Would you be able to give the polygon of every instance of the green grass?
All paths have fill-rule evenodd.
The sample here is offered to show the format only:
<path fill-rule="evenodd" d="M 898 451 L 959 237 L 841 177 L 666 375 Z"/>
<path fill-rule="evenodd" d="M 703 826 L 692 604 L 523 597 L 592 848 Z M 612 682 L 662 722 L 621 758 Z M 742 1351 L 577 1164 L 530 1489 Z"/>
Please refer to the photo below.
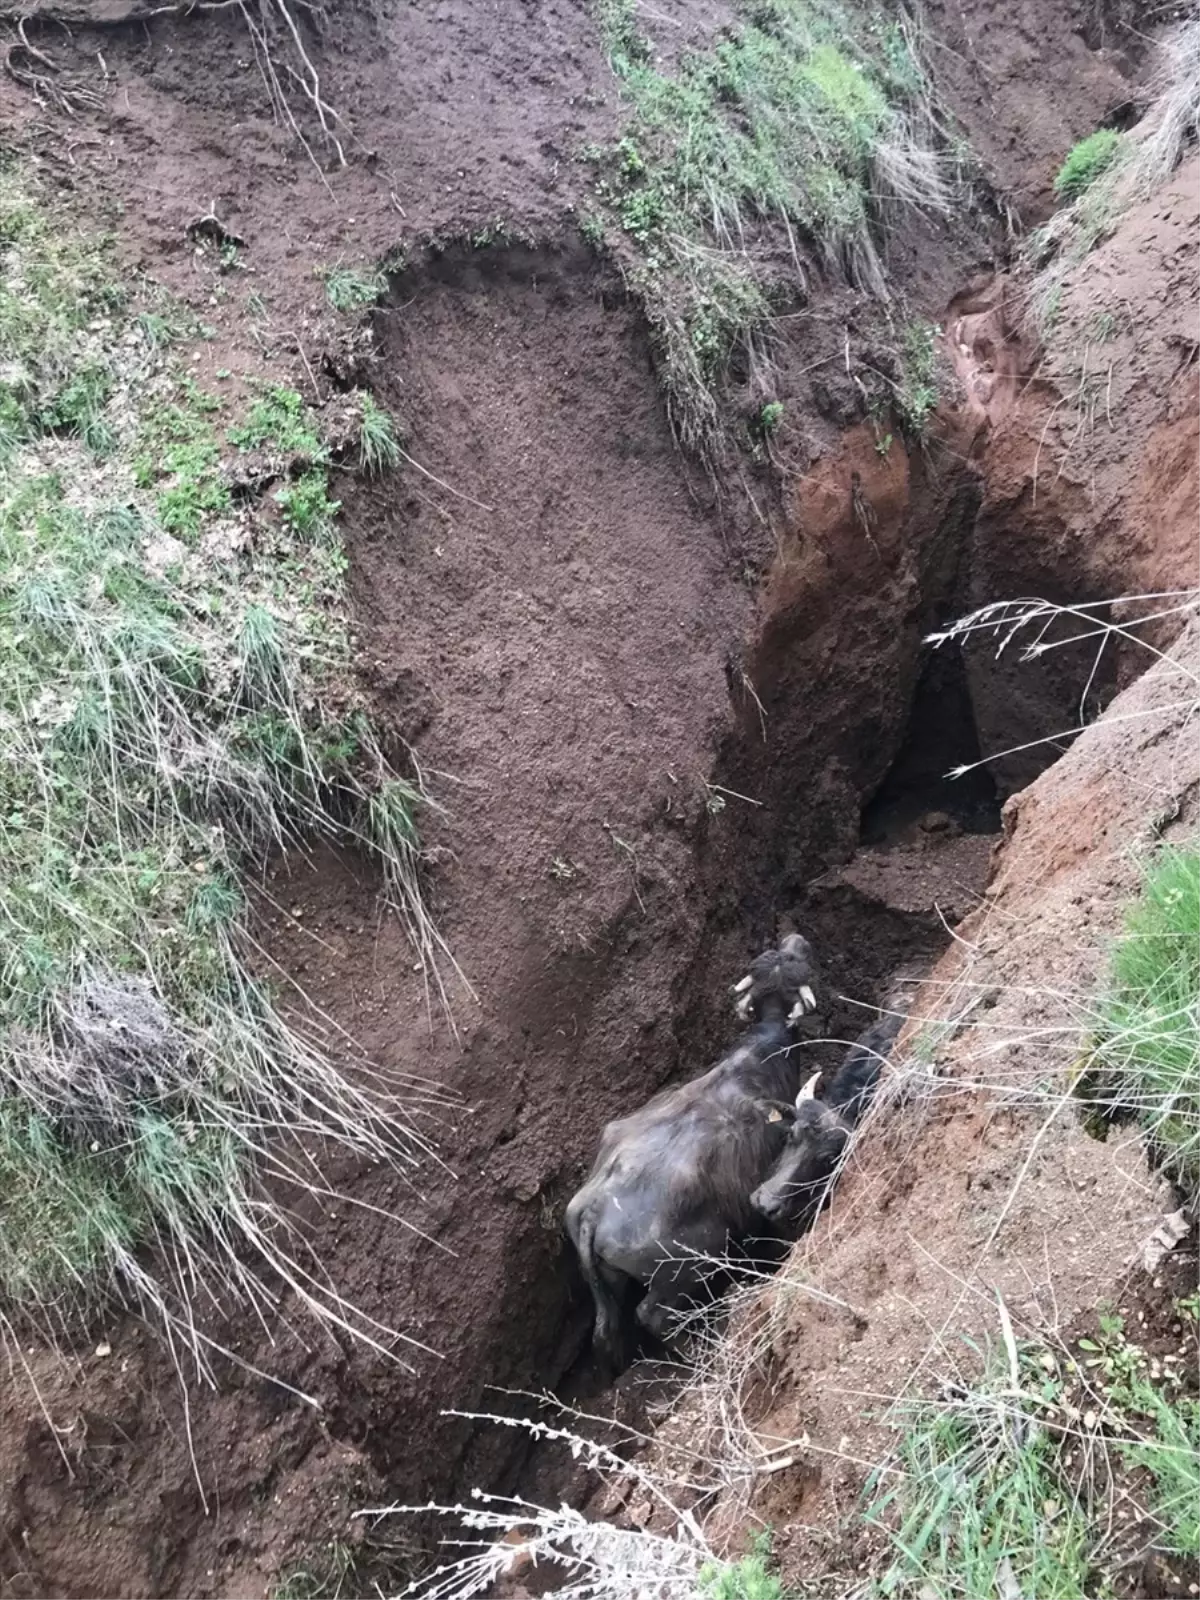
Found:
<path fill-rule="evenodd" d="M 268 385 L 254 402 L 242 424 L 228 429 L 228 441 L 244 450 L 267 448 L 291 460 L 297 459 L 312 463 L 325 463 L 327 453 L 316 418 L 295 389 L 282 385 Z"/>
<path fill-rule="evenodd" d="M 598 173 L 597 194 L 627 280 L 646 307 L 658 349 L 660 371 L 673 423 L 683 444 L 701 449 L 711 444 L 718 427 L 716 393 L 733 350 L 762 339 L 777 295 L 793 294 L 799 261 L 785 274 L 772 273 L 761 245 L 764 227 L 807 240 L 821 262 L 875 293 L 885 292 L 878 242 L 885 194 L 933 207 L 945 205 L 945 187 L 928 145 L 929 95 L 907 32 L 873 12 L 856 13 L 828 0 L 758 0 L 742 8 L 737 24 L 709 50 L 685 57 L 673 75 L 660 71 L 635 26 L 632 4 L 608 0 L 599 11 L 603 38 L 629 108 L 626 132 L 613 146 L 591 152 Z"/>
<path fill-rule="evenodd" d="M 1054 181 L 1054 192 L 1060 198 L 1072 200 L 1077 198 L 1111 167 L 1121 148 L 1124 136 L 1115 129 L 1103 128 L 1080 140 L 1068 154 Z"/>
<path fill-rule="evenodd" d="M 757 426 L 760 437 L 767 439 L 773 436 L 777 432 L 783 421 L 785 408 L 783 402 L 777 401 L 766 402 L 761 408 L 757 420 Z"/>
<path fill-rule="evenodd" d="M 1165 1369 L 1127 1339 L 1121 1317 L 1101 1314 L 1097 1337 L 1079 1339 L 1074 1350 L 1014 1346 L 1011 1359 L 988 1363 L 979 1382 L 957 1384 L 941 1398 L 912 1402 L 899 1414 L 902 1436 L 896 1458 L 873 1481 L 868 1520 L 886 1530 L 894 1552 L 891 1564 L 875 1584 L 875 1595 L 972 1600 L 1014 1592 L 1047 1600 L 1090 1600 L 1113 1595 L 1113 1573 L 1124 1557 L 1112 1531 L 1131 1518 L 1130 1535 L 1148 1543 L 1160 1557 L 1195 1556 L 1200 1502 L 1200 1404 L 1182 1391 L 1179 1367 Z"/>
<path fill-rule="evenodd" d="M 894 394 L 894 406 L 902 425 L 911 436 L 918 439 L 923 436 L 939 398 L 936 365 L 936 339 L 941 331 L 935 324 L 911 323 L 904 330 L 900 347 L 900 377 Z"/>
<path fill-rule="evenodd" d="M 188 538 L 197 536 L 208 518 L 228 510 L 231 495 L 222 470 L 222 453 L 212 414 L 220 410 L 221 401 L 204 393 L 188 375 L 172 380 L 162 402 L 139 420 L 132 467 L 138 487 L 154 487 L 157 517 L 165 531 Z"/>
<path fill-rule="evenodd" d="M 323 469 L 313 467 L 275 492 L 274 497 L 286 524 L 298 535 L 311 539 L 330 536 L 334 520 L 340 508 L 340 502 L 329 499 L 327 475 Z"/>
<path fill-rule="evenodd" d="M 1038 1407 L 1008 1396 L 998 1374 L 986 1384 L 953 1400 L 927 1402 L 914 1406 L 893 1468 L 901 1476 L 868 1508 L 867 1517 L 887 1529 L 895 1552 L 892 1565 L 877 1585 L 879 1595 L 914 1596 L 925 1592 L 944 1600 L 971 1600 L 1015 1590 L 1045 1600 L 1084 1600 L 1090 1569 L 1087 1521 L 1058 1478 L 1058 1445 L 1038 1421 Z"/>
<path fill-rule="evenodd" d="M 399 464 L 402 448 L 393 419 L 369 394 L 364 393 L 359 396 L 358 460 L 361 469 L 369 476 L 377 476 Z"/>
<path fill-rule="evenodd" d="M 7 171 L 0 171 L 0 352 L 0 463 L 19 444 L 47 434 L 80 438 L 90 449 L 102 454 L 111 447 L 111 431 L 104 416 L 112 387 L 106 352 L 114 322 L 125 306 L 126 294 L 104 248 L 91 249 L 51 226 L 43 212 L 29 201 Z"/>
<path fill-rule="evenodd" d="M 74 235 L 15 171 L 0 176 L 0 330 L 15 354 L 3 374 L 6 456 L 0 467 L 0 958 L 0 1329 L 24 1321 L 58 1337 L 113 1296 L 162 1325 L 177 1360 L 187 1351 L 204 1374 L 219 1334 L 204 1324 L 210 1311 L 274 1315 L 279 1292 L 333 1326 L 393 1350 L 396 1338 L 345 1303 L 272 1193 L 277 1181 L 326 1193 L 313 1157 L 327 1144 L 411 1170 L 426 1146 L 406 1100 L 360 1065 L 351 1079 L 276 1004 L 246 961 L 250 943 L 243 882 L 272 855 L 322 835 L 370 853 L 434 985 L 442 946 L 422 899 L 419 822 L 430 806 L 420 787 L 393 773 L 353 687 L 341 551 L 316 420 L 292 389 L 266 388 L 236 426 L 187 374 L 159 326 L 112 290 L 106 244 Z M 278 518 L 259 500 L 232 505 L 225 470 L 226 445 L 272 450 L 301 469 L 278 493 Z"/>
<path fill-rule="evenodd" d="M 1113 1447 L 1126 1467 L 1142 1471 L 1148 1480 L 1145 1508 L 1156 1525 L 1152 1546 L 1167 1556 L 1200 1557 L 1200 1399 L 1180 1392 L 1184 1377 L 1176 1364 L 1159 1377 L 1151 1376 L 1157 1369 L 1141 1348 L 1128 1339 L 1123 1318 L 1111 1312 L 1100 1316 L 1097 1337 L 1078 1340 L 1078 1364 L 1105 1406 L 1108 1419 L 1120 1436 Z M 1187 1315 L 1183 1301 L 1176 1309 Z"/>
<path fill-rule="evenodd" d="M 346 313 L 360 312 L 378 303 L 387 292 L 388 282 L 386 274 L 381 270 L 365 267 L 353 267 L 338 265 L 323 272 L 327 302 L 335 311 Z"/>
<path fill-rule="evenodd" d="M 1108 985 L 1099 1000 L 1089 1065 L 1079 1090 L 1105 1110 L 1135 1115 L 1172 1173 L 1193 1195 L 1200 1192 L 1200 856 L 1194 847 L 1165 847 L 1148 864 L 1142 893 L 1127 912 L 1124 931 L 1112 955 Z"/>

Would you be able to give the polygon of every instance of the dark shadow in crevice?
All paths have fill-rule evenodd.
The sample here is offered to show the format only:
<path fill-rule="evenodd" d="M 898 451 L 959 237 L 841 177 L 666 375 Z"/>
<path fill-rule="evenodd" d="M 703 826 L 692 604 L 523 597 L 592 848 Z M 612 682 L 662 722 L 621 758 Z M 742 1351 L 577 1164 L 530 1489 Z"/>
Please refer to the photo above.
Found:
<path fill-rule="evenodd" d="M 961 652 L 956 644 L 950 643 L 928 653 L 920 673 L 901 746 L 891 768 L 862 811 L 860 843 L 875 846 L 889 843 L 921 817 L 931 812 L 945 813 L 966 833 L 989 834 L 1000 830 L 1000 801 L 993 778 L 981 761 L 980 745 Z M 949 774 L 964 767 L 971 769 L 956 778 Z"/>

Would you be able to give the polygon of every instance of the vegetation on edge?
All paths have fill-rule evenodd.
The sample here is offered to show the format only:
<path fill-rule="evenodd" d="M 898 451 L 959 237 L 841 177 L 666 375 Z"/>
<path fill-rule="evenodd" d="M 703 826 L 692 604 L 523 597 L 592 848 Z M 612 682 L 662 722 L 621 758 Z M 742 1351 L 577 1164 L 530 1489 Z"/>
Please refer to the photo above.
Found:
<path fill-rule="evenodd" d="M 635 24 L 632 0 L 603 0 L 600 20 L 606 47 L 630 110 L 624 134 L 613 146 L 591 152 L 598 174 L 597 190 L 627 282 L 643 302 L 657 341 L 661 374 L 673 424 L 683 445 L 709 449 L 717 429 L 716 389 L 733 349 L 741 344 L 756 359 L 776 295 L 793 295 L 804 274 L 796 234 L 808 241 L 824 263 L 877 295 L 886 293 L 877 235 L 888 200 L 940 210 L 949 203 L 940 163 L 932 148 L 933 124 L 929 92 L 908 25 L 873 13 L 854 15 L 835 0 L 751 0 L 733 29 L 709 50 L 683 58 L 674 74 L 660 70 Z M 793 243 L 788 270 L 772 277 L 765 226 L 777 225 Z"/>
<path fill-rule="evenodd" d="M 349 685 L 343 566 L 320 421 L 292 389 L 265 388 L 237 427 L 181 367 L 169 313 L 138 311 L 102 240 L 79 238 L 47 211 L 19 170 L 0 173 L 0 831 L 6 869 L 0 892 L 0 1330 L 26 1318 L 55 1335 L 112 1293 L 156 1320 L 205 1372 L 210 1344 L 197 1319 L 221 1305 L 274 1316 L 281 1288 L 330 1324 L 378 1342 L 393 1339 L 343 1300 L 267 1190 L 273 1177 L 325 1193 L 312 1158 L 324 1141 L 409 1168 L 422 1150 L 420 1091 L 398 1097 L 360 1069 L 351 1080 L 283 1016 L 249 963 L 244 876 L 266 857 L 316 834 L 358 843 L 378 855 L 391 897 L 431 974 L 440 942 L 421 896 L 420 788 L 393 771 Z M 363 466 L 376 471 L 392 461 L 396 435 L 375 404 L 360 396 L 358 445 Z M 276 502 L 234 497 L 238 452 L 259 451 Z"/>
<path fill-rule="evenodd" d="M 1100 1000 L 1088 1067 L 1079 1091 L 1107 1114 L 1135 1115 L 1173 1177 L 1194 1196 L 1200 1194 L 1200 855 L 1195 848 L 1163 847 L 1148 865 L 1142 894 L 1127 912 L 1124 933 L 1113 953 L 1109 983 Z"/>
<path fill-rule="evenodd" d="M 1073 199 L 1083 192 L 1111 166 L 1119 151 L 1122 135 L 1114 129 L 1102 128 L 1078 142 L 1069 153 L 1054 181 L 1054 191 L 1060 197 Z"/>
<path fill-rule="evenodd" d="M 984 1595 L 1035 1595 L 1042 1600 L 1112 1600 L 1118 1567 L 1149 1549 L 1165 1563 L 1200 1552 L 1200 1401 L 1185 1391 L 1183 1358 L 1158 1361 L 1128 1339 L 1122 1317 L 1102 1312 L 1096 1336 L 1074 1340 L 1074 1348 L 1011 1344 L 1007 1358 L 989 1365 L 979 1383 L 951 1385 L 941 1396 L 908 1406 L 897 1458 L 875 1481 L 879 1493 L 866 1514 L 889 1535 L 894 1551 L 892 1566 L 876 1584 L 877 1595 L 972 1600 Z M 1194 1341 L 1195 1317 L 1181 1305 Z"/>
<path fill-rule="evenodd" d="M 1030 292 L 1031 309 L 1038 326 L 1045 331 L 1054 320 L 1067 276 L 1111 230 L 1127 210 L 1153 192 L 1175 170 L 1185 149 L 1200 136 L 1200 17 L 1192 16 L 1164 34 L 1155 47 L 1155 63 L 1150 82 L 1151 98 L 1143 117 L 1127 134 L 1104 128 L 1085 138 L 1069 152 L 1055 182 L 1056 192 L 1067 204 L 1029 239 L 1028 255 L 1036 270 Z"/>

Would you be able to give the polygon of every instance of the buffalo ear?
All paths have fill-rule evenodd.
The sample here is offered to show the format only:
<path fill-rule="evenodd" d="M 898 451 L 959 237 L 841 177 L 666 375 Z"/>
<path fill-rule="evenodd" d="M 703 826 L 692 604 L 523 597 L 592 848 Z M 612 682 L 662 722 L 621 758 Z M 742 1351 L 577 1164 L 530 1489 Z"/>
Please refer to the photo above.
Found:
<path fill-rule="evenodd" d="M 789 1126 L 794 1123 L 796 1114 L 795 1106 L 787 1102 L 769 1102 L 766 1119 L 767 1123 L 783 1123 Z"/>

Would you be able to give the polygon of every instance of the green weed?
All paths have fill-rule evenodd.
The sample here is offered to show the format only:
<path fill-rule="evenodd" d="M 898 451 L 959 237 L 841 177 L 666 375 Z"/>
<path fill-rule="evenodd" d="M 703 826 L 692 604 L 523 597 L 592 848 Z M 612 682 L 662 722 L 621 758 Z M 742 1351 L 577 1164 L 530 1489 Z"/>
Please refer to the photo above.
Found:
<path fill-rule="evenodd" d="M 387 292 L 388 282 L 385 272 L 373 269 L 336 266 L 323 273 L 328 304 L 336 311 L 346 313 L 358 312 L 378 303 Z"/>
<path fill-rule="evenodd" d="M 472 232 L 468 238 L 472 248 L 479 250 L 510 245 L 516 236 L 513 230 L 504 218 L 498 216 Z"/>
<path fill-rule="evenodd" d="M 209 517 L 225 511 L 230 503 L 229 489 L 221 468 L 221 450 L 211 413 L 219 410 L 222 402 L 201 390 L 188 375 L 173 381 L 169 400 L 164 396 L 140 421 L 132 467 L 138 486 L 155 488 L 157 513 L 164 529 L 174 534 L 195 536 Z"/>
<path fill-rule="evenodd" d="M 1126 914 L 1125 930 L 1112 955 L 1108 986 L 1098 1004 L 1089 1068 L 1081 1085 L 1081 1093 L 1106 1110 L 1136 1116 L 1178 1180 L 1194 1194 L 1200 1191 L 1200 855 L 1194 848 L 1164 847 L 1148 866 L 1141 895 Z"/>
<path fill-rule="evenodd" d="M 782 423 L 784 415 L 784 403 L 779 401 L 773 401 L 765 403 L 759 412 L 758 423 L 759 432 L 764 439 L 772 437 L 778 430 Z"/>
<path fill-rule="evenodd" d="M 900 351 L 900 379 L 895 392 L 895 401 L 900 420 L 912 437 L 922 438 L 939 398 L 936 368 L 936 340 L 941 331 L 935 324 L 912 323 L 904 331 Z"/>
<path fill-rule="evenodd" d="M 113 445 L 113 432 L 104 419 L 104 412 L 112 390 L 111 374 L 99 361 L 84 363 L 77 367 L 50 402 L 38 415 L 38 423 L 45 432 L 64 432 L 75 435 L 97 454 L 106 455 Z"/>
<path fill-rule="evenodd" d="M 750 1552 L 733 1563 L 712 1563 L 701 1571 L 699 1581 L 700 1595 L 706 1600 L 788 1600 L 780 1577 L 771 1570 L 772 1556 L 772 1542 L 769 1532 L 759 1532 L 753 1538 Z"/>
<path fill-rule="evenodd" d="M 156 348 L 169 346 L 178 336 L 170 321 L 159 312 L 144 312 L 139 314 L 135 320 L 136 328 L 149 345 Z"/>
<path fill-rule="evenodd" d="M 319 463 L 326 459 L 326 452 L 316 419 L 297 391 L 286 386 L 273 385 L 266 388 L 254 402 L 244 422 L 228 431 L 228 441 L 244 449 L 269 448 L 287 458 Z"/>
<path fill-rule="evenodd" d="M 295 533 L 310 539 L 325 537 L 332 533 L 333 523 L 340 508 L 340 502 L 331 500 L 328 495 L 328 478 L 322 468 L 311 468 L 275 492 L 274 498 L 280 509 L 284 520 Z"/>
<path fill-rule="evenodd" d="M 1120 150 L 1124 136 L 1114 129 L 1103 128 L 1080 140 L 1068 154 L 1054 181 L 1054 191 L 1060 198 L 1075 199 L 1093 184 L 1113 164 Z"/>
<path fill-rule="evenodd" d="M 773 282 L 751 241 L 763 222 L 778 222 L 793 239 L 799 230 L 827 264 L 878 294 L 885 285 L 876 242 L 879 194 L 893 193 L 914 204 L 943 208 L 947 197 L 938 165 L 924 142 L 929 98 L 907 33 L 877 17 L 858 20 L 829 0 L 762 0 L 711 50 L 685 58 L 674 76 L 659 71 L 636 31 L 631 7 L 609 0 L 600 10 L 604 42 L 631 112 L 627 131 L 613 146 L 591 152 L 598 171 L 597 193 L 612 225 L 631 247 L 619 253 L 628 283 L 643 300 L 659 347 L 660 370 L 673 423 L 683 444 L 701 449 L 712 443 L 717 425 L 716 391 L 733 348 L 759 338 L 770 320 Z"/>

